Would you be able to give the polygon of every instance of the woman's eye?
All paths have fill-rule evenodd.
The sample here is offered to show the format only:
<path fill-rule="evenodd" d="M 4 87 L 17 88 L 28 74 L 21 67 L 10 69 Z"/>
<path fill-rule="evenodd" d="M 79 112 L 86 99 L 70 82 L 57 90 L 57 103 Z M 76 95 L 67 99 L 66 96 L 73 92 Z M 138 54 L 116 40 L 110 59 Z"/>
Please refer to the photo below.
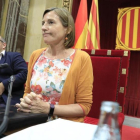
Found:
<path fill-rule="evenodd" d="M 49 24 L 53 24 L 54 22 L 53 21 L 49 21 Z"/>
<path fill-rule="evenodd" d="M 42 25 L 46 24 L 44 23 L 46 22 L 42 21 Z"/>

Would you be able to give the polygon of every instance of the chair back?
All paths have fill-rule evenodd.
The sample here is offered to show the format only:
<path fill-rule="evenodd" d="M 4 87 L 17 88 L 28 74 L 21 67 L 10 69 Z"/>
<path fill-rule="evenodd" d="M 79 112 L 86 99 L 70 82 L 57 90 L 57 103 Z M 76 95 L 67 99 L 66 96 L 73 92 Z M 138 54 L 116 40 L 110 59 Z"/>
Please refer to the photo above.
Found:
<path fill-rule="evenodd" d="M 104 101 L 115 101 L 119 103 L 120 105 L 120 112 L 123 112 L 124 108 L 125 100 L 126 88 L 127 84 L 128 70 L 129 65 L 130 53 L 129 51 L 117 50 L 96 50 L 82 49 L 85 51 L 91 56 L 91 59 L 93 67 L 94 82 L 93 85 L 93 103 L 90 111 L 88 115 L 89 117 L 98 118 L 99 118 L 101 102 Z"/>

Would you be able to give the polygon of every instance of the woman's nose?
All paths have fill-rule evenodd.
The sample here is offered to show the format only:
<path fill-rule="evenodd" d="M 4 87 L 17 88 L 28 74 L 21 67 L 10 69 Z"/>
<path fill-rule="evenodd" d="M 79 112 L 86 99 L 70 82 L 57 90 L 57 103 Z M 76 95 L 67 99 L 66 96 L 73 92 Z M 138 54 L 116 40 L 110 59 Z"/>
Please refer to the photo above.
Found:
<path fill-rule="evenodd" d="M 44 25 L 42 25 L 42 30 L 45 31 L 43 30 L 48 30 L 48 26 L 44 23 Z"/>

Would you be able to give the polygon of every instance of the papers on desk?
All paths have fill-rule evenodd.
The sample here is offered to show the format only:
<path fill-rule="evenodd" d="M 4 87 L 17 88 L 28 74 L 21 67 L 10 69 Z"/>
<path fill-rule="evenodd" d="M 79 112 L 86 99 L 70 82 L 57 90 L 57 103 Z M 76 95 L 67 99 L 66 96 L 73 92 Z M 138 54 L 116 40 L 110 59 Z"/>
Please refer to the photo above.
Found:
<path fill-rule="evenodd" d="M 41 124 L 34 126 L 28 128 L 12 134 L 3 138 L 2 140 L 92 140 L 94 134 L 97 127 L 96 125 L 87 124 L 83 123 L 75 122 L 62 119 L 59 119 L 52 121 Z"/>

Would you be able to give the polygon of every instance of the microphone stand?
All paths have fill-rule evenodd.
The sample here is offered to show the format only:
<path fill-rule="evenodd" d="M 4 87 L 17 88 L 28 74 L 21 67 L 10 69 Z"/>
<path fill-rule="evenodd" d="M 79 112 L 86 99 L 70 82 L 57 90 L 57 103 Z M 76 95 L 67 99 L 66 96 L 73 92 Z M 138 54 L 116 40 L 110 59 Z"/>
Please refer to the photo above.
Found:
<path fill-rule="evenodd" d="M 0 136 L 6 131 L 9 118 L 8 118 L 10 107 L 10 106 L 12 95 L 11 96 L 12 91 L 13 83 L 15 80 L 15 76 L 11 75 L 13 76 L 10 76 L 9 86 L 8 91 L 8 97 L 6 105 L 6 107 L 4 115 L 3 121 L 0 127 Z"/>

